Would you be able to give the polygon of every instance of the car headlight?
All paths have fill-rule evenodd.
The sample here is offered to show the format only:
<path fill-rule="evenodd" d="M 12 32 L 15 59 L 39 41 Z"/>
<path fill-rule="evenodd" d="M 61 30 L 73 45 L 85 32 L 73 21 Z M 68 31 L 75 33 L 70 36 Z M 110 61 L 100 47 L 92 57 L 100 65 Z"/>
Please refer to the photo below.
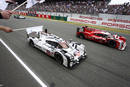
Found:
<path fill-rule="evenodd" d="M 70 57 L 71 62 L 72 61 L 74 61 L 74 56 L 72 54 Z"/>
<path fill-rule="evenodd" d="M 86 50 L 84 51 L 84 55 L 87 55 Z"/>
<path fill-rule="evenodd" d="M 70 61 L 74 61 L 74 56 L 72 55 L 67 56 L 69 55 L 65 55 L 66 57 L 70 59 Z"/>

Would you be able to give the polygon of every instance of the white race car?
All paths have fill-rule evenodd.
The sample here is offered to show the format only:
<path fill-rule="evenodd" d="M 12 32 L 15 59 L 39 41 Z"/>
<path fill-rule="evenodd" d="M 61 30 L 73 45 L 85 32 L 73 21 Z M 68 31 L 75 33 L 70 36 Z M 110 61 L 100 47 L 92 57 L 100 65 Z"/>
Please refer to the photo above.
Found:
<path fill-rule="evenodd" d="M 27 19 L 23 16 L 19 15 L 14 15 L 14 18 L 19 19 Z"/>
<path fill-rule="evenodd" d="M 82 43 L 75 42 L 71 40 L 70 41 L 66 41 L 59 37 L 53 34 L 49 33 L 47 33 L 47 29 L 46 28 L 44 32 L 42 26 L 38 26 L 36 27 L 31 27 L 26 29 L 27 34 L 27 38 L 30 45 L 39 49 L 46 53 L 47 55 L 51 56 L 59 63 L 65 66 L 65 67 L 72 68 L 74 65 L 79 63 L 81 59 L 85 59 L 87 56 L 86 52 L 85 45 L 81 44 Z"/>

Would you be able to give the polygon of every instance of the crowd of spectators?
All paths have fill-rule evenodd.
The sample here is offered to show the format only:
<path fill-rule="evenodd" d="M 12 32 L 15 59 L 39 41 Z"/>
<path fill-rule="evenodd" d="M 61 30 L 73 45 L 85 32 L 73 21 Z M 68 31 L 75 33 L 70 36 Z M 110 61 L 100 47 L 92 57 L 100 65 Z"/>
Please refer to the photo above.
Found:
<path fill-rule="evenodd" d="M 25 8 L 25 6 L 22 7 L 18 10 L 33 11 L 38 11 L 51 12 L 55 12 L 70 13 L 85 14 L 93 14 L 95 15 L 100 13 L 113 14 L 126 15 L 130 15 L 130 3 L 126 3 L 122 5 L 109 5 L 108 2 L 103 1 L 87 0 L 80 1 L 78 0 L 77 1 L 71 0 L 73 1 L 69 0 L 67 1 L 51 2 L 38 3 L 32 7 L 28 9 Z M 11 6 L 7 9 L 12 9 L 17 6 Z"/>

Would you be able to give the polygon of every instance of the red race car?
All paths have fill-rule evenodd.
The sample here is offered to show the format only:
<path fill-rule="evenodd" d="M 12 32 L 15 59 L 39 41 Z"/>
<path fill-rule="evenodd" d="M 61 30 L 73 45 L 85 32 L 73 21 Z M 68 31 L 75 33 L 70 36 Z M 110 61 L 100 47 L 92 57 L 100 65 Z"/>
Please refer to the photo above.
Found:
<path fill-rule="evenodd" d="M 113 34 L 113 36 L 111 33 L 101 30 L 90 28 L 86 26 L 82 27 L 78 27 L 77 29 L 76 36 L 83 39 L 87 39 L 92 40 L 99 43 L 105 44 L 111 47 L 116 48 L 120 50 L 124 50 L 126 47 L 126 38 L 122 36 L 118 36 L 117 34 Z"/>

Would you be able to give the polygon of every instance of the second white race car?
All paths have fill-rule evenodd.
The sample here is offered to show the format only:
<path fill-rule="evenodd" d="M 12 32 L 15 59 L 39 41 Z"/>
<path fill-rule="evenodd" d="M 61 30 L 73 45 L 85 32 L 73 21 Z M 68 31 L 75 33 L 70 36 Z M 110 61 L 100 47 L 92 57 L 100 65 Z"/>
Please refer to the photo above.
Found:
<path fill-rule="evenodd" d="M 70 41 L 66 41 L 59 37 L 53 34 L 49 33 L 47 33 L 47 29 L 46 28 L 44 32 L 43 30 L 43 26 L 38 26 L 36 27 L 31 27 L 26 29 L 27 33 L 27 37 L 28 37 L 27 39 L 30 45 L 39 49 L 44 52 L 48 55 L 53 57 L 57 62 L 65 66 L 65 67 L 72 68 L 72 67 L 80 62 L 80 60 L 85 59 L 87 57 L 86 48 L 85 50 L 85 45 L 81 44 L 82 43 L 75 42 L 71 40 Z"/>
<path fill-rule="evenodd" d="M 14 18 L 19 19 L 26 19 L 26 17 L 19 15 L 14 15 Z"/>

